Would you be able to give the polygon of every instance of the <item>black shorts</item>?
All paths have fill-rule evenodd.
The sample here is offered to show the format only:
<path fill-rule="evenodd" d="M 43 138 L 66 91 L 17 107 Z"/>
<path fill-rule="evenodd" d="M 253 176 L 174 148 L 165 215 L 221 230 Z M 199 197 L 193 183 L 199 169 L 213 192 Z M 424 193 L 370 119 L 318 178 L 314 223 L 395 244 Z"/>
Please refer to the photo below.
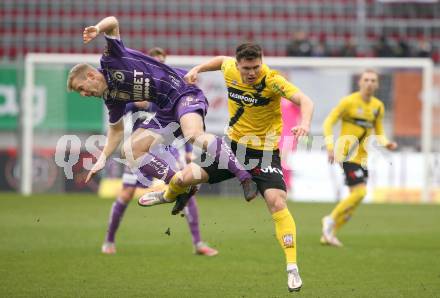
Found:
<path fill-rule="evenodd" d="M 351 162 L 343 162 L 342 166 L 345 174 L 346 184 L 349 186 L 354 186 L 361 183 L 367 183 L 368 174 L 368 170 L 364 168 L 359 164 Z"/>
<path fill-rule="evenodd" d="M 241 154 L 237 157 L 242 165 L 247 165 L 251 163 L 254 167 L 248 171 L 252 176 L 254 181 L 257 185 L 259 191 L 264 197 L 264 190 L 274 188 L 286 191 L 286 185 L 283 176 L 280 157 L 279 150 L 269 151 L 257 150 L 249 148 L 246 148 L 242 145 L 240 145 L 233 141 L 231 141 L 231 148 L 236 155 L 237 148 L 241 148 L 239 152 L 245 152 L 243 161 L 240 157 Z M 217 161 L 212 163 L 212 164 L 206 167 L 201 166 L 209 174 L 209 179 L 208 183 L 213 184 L 221 182 L 235 177 L 233 173 L 226 169 L 219 169 Z"/>

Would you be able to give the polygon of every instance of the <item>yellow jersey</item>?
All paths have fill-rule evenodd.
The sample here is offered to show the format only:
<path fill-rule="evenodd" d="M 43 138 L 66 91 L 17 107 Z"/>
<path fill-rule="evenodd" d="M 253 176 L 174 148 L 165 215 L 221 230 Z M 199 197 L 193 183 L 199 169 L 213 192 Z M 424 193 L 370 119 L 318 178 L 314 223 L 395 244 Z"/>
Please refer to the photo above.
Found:
<path fill-rule="evenodd" d="M 297 87 L 290 83 L 276 71 L 271 69 L 265 64 L 263 64 L 260 76 L 253 85 L 243 83 L 240 73 L 236 66 L 236 60 L 232 58 L 224 60 L 221 67 L 224 77 L 228 92 L 228 97 L 229 125 L 228 134 L 229 138 L 236 142 L 257 150 L 277 150 L 282 127 L 282 123 L 280 103 L 282 98 L 290 99 L 296 93 L 300 91 Z"/>
<path fill-rule="evenodd" d="M 379 136 L 378 140 L 380 144 L 385 145 L 389 143 L 385 136 L 383 126 L 383 120 L 385 109 L 383 104 L 377 97 L 372 97 L 368 102 L 363 100 L 360 92 L 355 92 L 344 98 L 340 102 L 330 113 L 325 120 L 323 127 L 327 143 L 327 147 L 330 151 L 334 149 L 333 140 L 333 134 L 332 130 L 334 125 L 338 120 L 342 120 L 340 137 L 337 141 L 337 147 L 335 153 L 336 161 L 348 161 L 362 165 L 366 164 L 368 154 L 366 146 L 368 137 L 372 135 L 373 128 L 376 135 Z"/>

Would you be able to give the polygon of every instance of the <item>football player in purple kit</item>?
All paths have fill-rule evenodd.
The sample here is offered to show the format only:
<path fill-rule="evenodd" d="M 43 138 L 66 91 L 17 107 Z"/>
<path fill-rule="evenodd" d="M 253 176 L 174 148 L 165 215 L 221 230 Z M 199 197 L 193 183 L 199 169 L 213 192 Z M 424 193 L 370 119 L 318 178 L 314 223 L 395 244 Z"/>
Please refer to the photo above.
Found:
<path fill-rule="evenodd" d="M 96 38 L 100 33 L 104 33 L 107 46 L 100 60 L 101 68 L 97 69 L 85 63 L 77 64 L 70 70 L 67 81 L 67 88 L 77 92 L 84 96 L 102 97 L 109 112 L 109 126 L 106 143 L 100 156 L 86 178 L 86 182 L 105 166 L 106 160 L 116 149 L 123 138 L 123 119 L 126 103 L 140 101 L 148 101 L 154 103 L 158 108 L 155 117 L 147 123 L 142 123 L 124 144 L 122 151 L 132 169 L 137 171 L 138 176 L 150 176 L 163 180 L 169 185 L 164 197 L 167 202 L 171 202 L 179 198 L 180 194 L 186 190 L 187 197 L 195 190 L 180 187 L 178 183 L 179 177 L 169 166 L 166 162 L 154 153 L 154 146 L 165 142 L 163 137 L 169 137 L 180 133 L 192 144 L 201 148 L 238 178 L 243 188 L 245 199 L 249 201 L 256 197 L 258 192 L 257 187 L 251 176 L 238 161 L 232 151 L 223 139 L 205 132 L 204 119 L 208 106 L 207 100 L 201 90 L 195 86 L 186 83 L 182 73 L 138 51 L 126 48 L 120 38 L 118 20 L 112 16 L 103 19 L 94 26 L 86 27 L 83 33 L 83 42 L 87 43 Z"/>
<path fill-rule="evenodd" d="M 135 195 L 136 188 L 146 188 L 150 186 L 140 182 L 134 174 L 126 167 L 122 180 L 123 186 L 111 208 L 106 237 L 101 249 L 104 254 L 116 254 L 115 238 L 118 228 L 126 209 L 128 205 Z M 187 207 L 183 210 L 191 233 L 195 254 L 207 256 L 214 256 L 218 254 L 217 250 L 212 248 L 202 241 L 200 234 L 199 223 L 198 210 L 195 198 L 192 195 L 188 202 Z M 156 109 L 153 103 L 144 102 L 133 102 L 126 105 L 124 113 L 127 117 L 132 117 L 133 131 L 145 120 L 143 116 L 137 113 L 153 113 Z M 172 155 L 171 160 L 175 160 L 174 166 L 181 168 L 184 163 L 191 162 L 191 146 L 188 144 L 185 148 L 185 161 L 181 160 L 181 156 L 180 151 L 168 145 L 165 150 Z M 165 62 L 166 54 L 164 50 L 160 48 L 153 48 L 147 53 L 152 57 L 163 63 Z M 150 177 L 145 177 L 149 180 L 153 179 Z"/>

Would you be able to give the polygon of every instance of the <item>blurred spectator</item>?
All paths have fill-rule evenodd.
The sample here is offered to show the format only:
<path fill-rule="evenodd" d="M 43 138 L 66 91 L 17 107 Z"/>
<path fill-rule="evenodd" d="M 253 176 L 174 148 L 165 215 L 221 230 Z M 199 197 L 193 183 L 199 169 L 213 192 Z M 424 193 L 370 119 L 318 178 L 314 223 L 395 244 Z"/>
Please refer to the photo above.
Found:
<path fill-rule="evenodd" d="M 325 57 L 330 56 L 330 52 L 328 48 L 325 36 L 322 36 L 318 42 L 312 49 L 312 56 L 317 57 Z"/>
<path fill-rule="evenodd" d="M 432 53 L 432 47 L 431 43 L 424 39 L 422 39 L 418 42 L 418 46 L 416 52 L 416 56 L 419 57 L 431 57 Z"/>
<path fill-rule="evenodd" d="M 355 41 L 352 39 L 348 39 L 340 50 L 339 52 L 339 56 L 346 57 L 356 57 L 357 55 L 357 47 Z"/>
<path fill-rule="evenodd" d="M 383 34 L 380 38 L 379 42 L 375 47 L 375 56 L 380 57 L 395 57 L 395 53 L 393 49 L 389 43 L 384 35 Z"/>
<path fill-rule="evenodd" d="M 411 50 L 409 45 L 404 39 L 400 39 L 398 42 L 398 46 L 396 51 L 396 55 L 399 57 L 411 57 L 412 55 Z"/>
<path fill-rule="evenodd" d="M 302 57 L 308 57 L 312 56 L 313 48 L 313 47 L 311 43 L 307 38 L 307 37 L 306 33 L 302 31 L 297 31 L 299 32 L 294 33 L 293 39 L 289 42 L 286 49 L 287 53 L 287 56 Z"/>

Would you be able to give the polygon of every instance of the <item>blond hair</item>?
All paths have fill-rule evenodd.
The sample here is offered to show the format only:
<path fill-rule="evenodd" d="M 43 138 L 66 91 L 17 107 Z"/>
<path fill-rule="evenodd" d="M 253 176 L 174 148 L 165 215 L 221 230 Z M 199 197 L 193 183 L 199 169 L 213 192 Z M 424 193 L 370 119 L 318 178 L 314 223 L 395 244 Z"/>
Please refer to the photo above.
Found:
<path fill-rule="evenodd" d="M 165 57 L 166 57 L 166 53 L 165 50 L 159 47 L 155 47 L 153 48 L 148 51 L 148 55 L 154 57 L 161 55 Z"/>
<path fill-rule="evenodd" d="M 360 79 L 364 74 L 368 73 L 372 73 L 376 75 L 378 79 L 379 77 L 379 72 L 376 70 L 372 68 L 366 68 L 368 69 L 364 69 L 359 76 Z"/>
<path fill-rule="evenodd" d="M 72 87 L 72 81 L 77 78 L 85 81 L 87 73 L 89 70 L 93 70 L 96 69 L 92 66 L 88 64 L 84 63 L 80 63 L 80 64 L 75 65 L 69 72 L 67 80 L 67 90 L 70 91 L 75 91 Z"/>

